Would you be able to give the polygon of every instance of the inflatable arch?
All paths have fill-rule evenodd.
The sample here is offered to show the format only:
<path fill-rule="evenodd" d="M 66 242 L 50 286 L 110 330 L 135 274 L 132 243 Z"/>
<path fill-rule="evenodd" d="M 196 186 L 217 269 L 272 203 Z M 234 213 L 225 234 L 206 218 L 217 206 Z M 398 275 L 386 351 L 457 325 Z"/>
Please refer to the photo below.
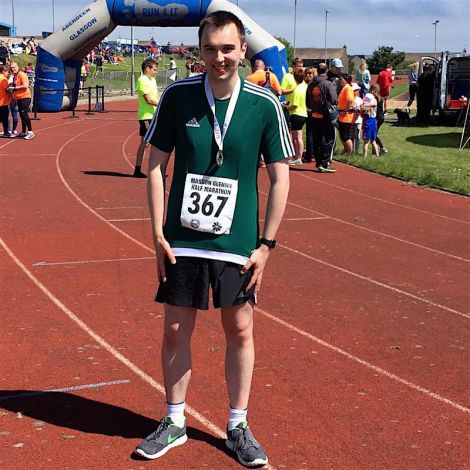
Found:
<path fill-rule="evenodd" d="M 260 57 L 271 67 L 278 77 L 282 77 L 287 71 L 287 59 L 284 45 L 278 41 L 248 17 L 240 8 L 226 0 L 174 0 L 169 2 L 156 0 L 98 0 L 85 7 L 75 15 L 60 29 L 43 41 L 39 48 L 37 60 L 35 97 L 37 110 L 41 112 L 54 112 L 74 108 L 78 94 L 81 62 L 88 52 L 119 25 L 128 26 L 160 26 L 165 27 L 198 26 L 202 18 L 216 10 L 231 11 L 239 17 L 245 26 L 248 48 L 247 57 L 253 62 Z"/>

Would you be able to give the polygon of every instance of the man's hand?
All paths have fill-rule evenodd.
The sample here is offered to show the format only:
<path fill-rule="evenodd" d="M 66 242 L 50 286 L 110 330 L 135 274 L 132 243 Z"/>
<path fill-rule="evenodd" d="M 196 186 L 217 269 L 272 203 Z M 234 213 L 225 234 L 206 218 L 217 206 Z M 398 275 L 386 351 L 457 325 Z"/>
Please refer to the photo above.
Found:
<path fill-rule="evenodd" d="M 157 272 L 158 282 L 162 283 L 166 282 L 167 278 L 166 279 L 165 259 L 167 256 L 171 264 L 176 264 L 176 259 L 169 244 L 164 237 L 154 237 L 154 244 L 156 253 L 157 265 Z"/>
<path fill-rule="evenodd" d="M 270 249 L 266 245 L 261 245 L 259 248 L 253 251 L 249 259 L 242 268 L 241 273 L 244 274 L 253 268 L 253 274 L 249 284 L 246 289 L 248 291 L 251 287 L 255 286 L 255 293 L 259 292 L 261 286 L 263 274 L 270 253 Z"/>

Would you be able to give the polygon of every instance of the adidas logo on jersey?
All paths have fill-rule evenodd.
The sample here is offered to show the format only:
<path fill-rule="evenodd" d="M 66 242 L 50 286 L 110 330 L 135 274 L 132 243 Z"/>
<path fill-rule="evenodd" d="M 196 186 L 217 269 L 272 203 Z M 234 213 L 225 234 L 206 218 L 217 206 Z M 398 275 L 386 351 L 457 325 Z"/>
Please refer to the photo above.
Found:
<path fill-rule="evenodd" d="M 192 118 L 191 120 L 186 123 L 186 127 L 192 127 L 199 128 L 200 126 L 196 118 Z"/>

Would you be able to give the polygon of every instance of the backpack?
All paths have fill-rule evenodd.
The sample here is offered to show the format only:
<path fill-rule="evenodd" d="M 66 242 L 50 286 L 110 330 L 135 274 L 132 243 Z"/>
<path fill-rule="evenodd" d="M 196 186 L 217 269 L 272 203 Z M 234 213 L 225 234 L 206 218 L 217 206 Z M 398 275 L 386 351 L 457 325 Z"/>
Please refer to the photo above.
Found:
<path fill-rule="evenodd" d="M 324 96 L 319 86 L 318 85 L 312 88 L 312 112 L 317 113 L 322 113 L 323 117 L 327 118 L 332 125 L 336 126 L 339 113 L 336 106 L 330 103 Z"/>
<path fill-rule="evenodd" d="M 272 88 L 270 81 L 270 73 L 271 72 L 267 71 L 265 73 L 266 80 L 264 85 L 262 87 L 270 91 L 277 97 L 278 97 L 278 93 Z"/>

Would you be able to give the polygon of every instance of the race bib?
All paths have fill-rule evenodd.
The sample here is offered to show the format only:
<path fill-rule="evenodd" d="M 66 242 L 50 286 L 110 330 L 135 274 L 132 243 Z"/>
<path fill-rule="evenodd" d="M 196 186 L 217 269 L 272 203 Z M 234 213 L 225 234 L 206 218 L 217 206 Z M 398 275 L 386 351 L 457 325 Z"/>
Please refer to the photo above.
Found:
<path fill-rule="evenodd" d="M 233 179 L 188 173 L 186 177 L 181 215 L 180 219 L 183 226 L 201 232 L 207 232 L 215 234 L 226 234 L 230 233 L 232 223 L 235 209 L 238 189 L 238 181 Z"/>

